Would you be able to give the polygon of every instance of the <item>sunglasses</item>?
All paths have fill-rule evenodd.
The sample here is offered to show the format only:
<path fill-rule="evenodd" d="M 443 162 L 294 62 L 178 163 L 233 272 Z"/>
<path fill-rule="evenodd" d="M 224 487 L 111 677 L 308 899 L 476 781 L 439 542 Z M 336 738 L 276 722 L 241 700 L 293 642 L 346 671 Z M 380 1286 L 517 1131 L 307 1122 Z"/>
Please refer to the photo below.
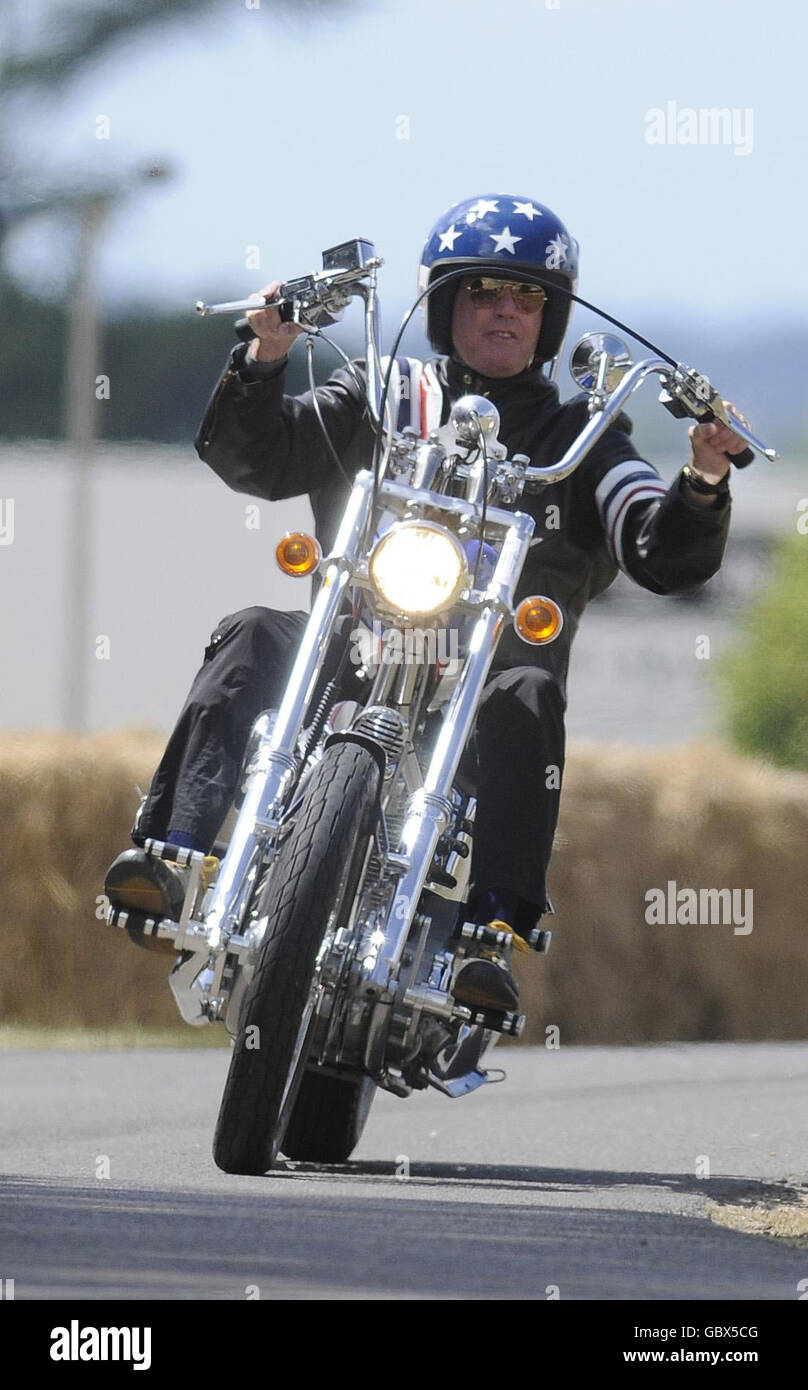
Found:
<path fill-rule="evenodd" d="M 500 300 L 506 289 L 510 289 L 515 307 L 529 313 L 537 313 L 548 299 L 542 286 L 529 283 L 520 283 L 488 277 L 480 277 L 475 279 L 466 287 L 474 307 L 491 306 Z"/>

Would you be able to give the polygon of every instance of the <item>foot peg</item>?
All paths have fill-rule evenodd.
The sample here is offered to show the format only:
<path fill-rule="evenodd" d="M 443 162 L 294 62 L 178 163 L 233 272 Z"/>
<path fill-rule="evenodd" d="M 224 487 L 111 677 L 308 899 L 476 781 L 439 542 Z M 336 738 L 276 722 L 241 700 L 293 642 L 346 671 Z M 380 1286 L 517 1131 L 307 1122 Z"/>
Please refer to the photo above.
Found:
<path fill-rule="evenodd" d="M 516 937 L 509 931 L 465 921 L 454 933 L 455 937 L 464 941 L 475 942 L 490 949 L 499 950 L 512 944 L 517 949 L 521 949 L 518 943 L 524 939 Z M 538 953 L 545 953 L 549 948 L 552 935 L 552 931 L 535 927 L 526 938 L 527 947 Z"/>
<path fill-rule="evenodd" d="M 196 931 L 191 916 L 201 896 L 214 880 L 219 866 L 217 858 L 149 838 L 141 848 L 124 851 L 112 864 L 106 875 L 105 891 L 110 903 L 106 916 L 110 924 L 124 926 L 134 944 L 166 953 L 190 945 Z"/>
<path fill-rule="evenodd" d="M 203 863 L 206 857 L 201 851 L 194 851 L 151 838 L 147 838 L 143 843 L 142 852 L 153 859 L 172 863 L 179 867 L 190 867 L 197 863 Z"/>
<path fill-rule="evenodd" d="M 135 944 L 149 950 L 168 955 L 187 947 L 195 949 L 207 939 L 202 924 L 189 923 L 184 930 L 182 947 L 180 943 L 180 928 L 177 922 L 166 917 L 157 917 L 138 910 L 110 904 L 106 911 L 107 924 L 125 929 L 131 941 Z"/>
<path fill-rule="evenodd" d="M 526 1025 L 526 1016 L 512 1012 L 502 1013 L 489 1010 L 477 1010 L 471 1009 L 471 1018 L 469 1022 L 474 1025 L 483 1027 L 490 1031 L 517 1038 L 521 1037 Z"/>
<path fill-rule="evenodd" d="M 465 921 L 454 935 L 464 941 L 473 941 L 492 950 L 500 950 L 513 947 L 517 950 L 525 949 L 525 945 L 522 939 L 506 926 L 484 925 Z"/>
<path fill-rule="evenodd" d="M 176 934 L 177 924 L 169 919 L 150 916 L 144 912 L 129 908 L 110 905 L 106 914 L 107 922 L 125 929 L 130 939 L 135 945 L 152 952 L 168 955 L 173 955 L 175 951 L 174 939 Z"/>

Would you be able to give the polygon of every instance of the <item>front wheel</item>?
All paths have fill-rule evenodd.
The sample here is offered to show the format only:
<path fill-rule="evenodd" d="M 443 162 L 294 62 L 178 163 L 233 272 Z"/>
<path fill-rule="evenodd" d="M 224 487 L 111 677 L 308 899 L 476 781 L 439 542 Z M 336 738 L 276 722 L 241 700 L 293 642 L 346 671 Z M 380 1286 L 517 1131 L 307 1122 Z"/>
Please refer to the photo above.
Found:
<path fill-rule="evenodd" d="M 341 1077 L 320 1072 L 318 1068 L 311 1068 L 304 1074 L 282 1143 L 283 1153 L 290 1159 L 315 1163 L 341 1164 L 347 1161 L 361 1137 L 375 1092 L 375 1083 L 368 1077 Z"/>
<path fill-rule="evenodd" d="M 352 901 L 374 817 L 380 773 L 375 759 L 364 747 L 348 742 L 328 748 L 312 776 L 293 828 L 280 847 L 268 882 L 267 928 L 236 1041 L 218 1118 L 213 1151 L 216 1164 L 229 1173 L 261 1174 L 271 1167 L 284 1139 L 304 1076 L 317 998 L 317 956 L 325 936 L 336 927 Z"/>

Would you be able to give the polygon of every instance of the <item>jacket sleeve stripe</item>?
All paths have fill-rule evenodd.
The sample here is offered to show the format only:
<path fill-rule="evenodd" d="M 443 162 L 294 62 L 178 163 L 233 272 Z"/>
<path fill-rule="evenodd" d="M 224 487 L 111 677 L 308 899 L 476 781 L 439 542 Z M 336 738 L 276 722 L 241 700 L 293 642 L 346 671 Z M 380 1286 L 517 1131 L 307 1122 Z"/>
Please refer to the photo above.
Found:
<path fill-rule="evenodd" d="M 667 489 L 663 486 L 652 486 L 647 485 L 636 487 L 623 497 L 619 510 L 615 516 L 610 541 L 618 564 L 624 569 L 624 560 L 622 539 L 623 524 L 630 505 L 635 501 L 655 498 L 660 499 L 666 495 Z"/>
<path fill-rule="evenodd" d="M 631 460 L 616 465 L 607 472 L 596 488 L 595 497 L 608 545 L 618 564 L 623 568 L 622 537 L 622 528 L 628 508 L 634 501 L 664 497 L 668 489 L 660 475 L 648 464 L 641 460 Z"/>

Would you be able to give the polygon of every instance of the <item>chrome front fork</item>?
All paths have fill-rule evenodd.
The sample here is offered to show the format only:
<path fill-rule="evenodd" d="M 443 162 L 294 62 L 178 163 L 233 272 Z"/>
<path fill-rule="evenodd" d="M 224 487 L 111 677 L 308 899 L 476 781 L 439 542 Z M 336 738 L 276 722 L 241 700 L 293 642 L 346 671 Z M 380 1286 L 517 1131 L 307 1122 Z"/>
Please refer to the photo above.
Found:
<path fill-rule="evenodd" d="M 257 768 L 251 776 L 228 849 L 202 915 L 211 949 L 218 950 L 231 934 L 239 929 L 257 868 L 267 852 L 269 842 L 277 829 L 277 818 L 297 769 L 296 748 L 306 709 L 313 694 L 330 638 L 355 566 L 366 527 L 373 480 L 369 473 L 358 474 L 318 593 L 267 745 L 258 751 Z"/>
<path fill-rule="evenodd" d="M 363 969 L 364 978 L 360 992 L 366 1000 L 376 999 L 386 1015 L 392 1002 L 397 974 L 417 908 L 439 839 L 448 825 L 452 809 L 450 791 L 479 704 L 504 621 L 511 615 L 515 587 L 523 566 L 535 524 L 530 516 L 516 513 L 508 530 L 494 575 L 486 593 L 486 604 L 473 630 L 465 667 L 444 714 L 443 724 L 422 787 L 410 797 L 398 852 L 388 856 L 388 869 L 399 878 L 376 954 L 366 959 Z M 378 1065 L 382 1018 L 371 1028 L 366 1062 L 371 1070 Z"/>

